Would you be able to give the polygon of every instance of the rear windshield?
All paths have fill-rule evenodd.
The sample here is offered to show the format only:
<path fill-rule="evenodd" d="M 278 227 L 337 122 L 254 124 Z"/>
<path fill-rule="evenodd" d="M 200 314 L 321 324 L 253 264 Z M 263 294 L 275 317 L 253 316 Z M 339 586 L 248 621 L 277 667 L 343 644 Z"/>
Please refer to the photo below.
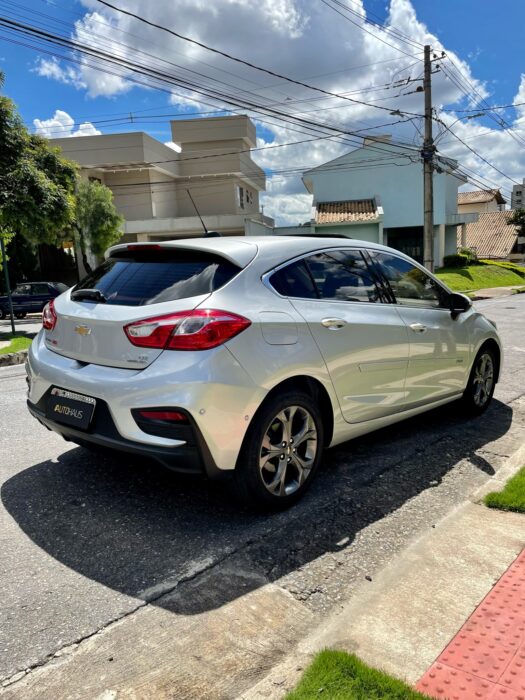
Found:
<path fill-rule="evenodd" d="M 86 289 L 96 289 L 106 296 L 106 304 L 137 306 L 153 304 L 187 298 L 212 292 L 223 286 L 239 272 L 240 268 L 221 257 L 199 252 L 185 251 L 171 251 L 164 248 L 159 251 L 125 252 L 110 258 L 76 285 L 75 290 Z"/>

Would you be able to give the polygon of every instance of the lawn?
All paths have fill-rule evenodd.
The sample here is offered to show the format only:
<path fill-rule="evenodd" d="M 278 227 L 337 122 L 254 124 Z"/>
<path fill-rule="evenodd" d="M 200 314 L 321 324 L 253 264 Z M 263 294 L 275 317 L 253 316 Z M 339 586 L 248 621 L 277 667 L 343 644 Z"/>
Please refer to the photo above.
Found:
<path fill-rule="evenodd" d="M 286 700 L 307 700 L 325 698 L 329 700 L 427 700 L 427 696 L 418 693 L 404 683 L 366 665 L 356 657 L 341 651 L 325 650 L 317 655 L 310 666 L 306 670 L 297 688 L 286 696 Z"/>
<path fill-rule="evenodd" d="M 509 480 L 502 491 L 489 493 L 484 499 L 486 504 L 491 507 L 500 509 L 525 513 L 525 466 L 514 477 Z"/>
<path fill-rule="evenodd" d="M 0 341 L 10 341 L 9 345 L 0 347 L 0 355 L 17 352 L 21 350 L 28 349 L 31 344 L 32 339 L 24 335 L 20 335 L 6 334 L 0 333 Z"/>
<path fill-rule="evenodd" d="M 462 268 L 441 268 L 437 270 L 436 274 L 452 291 L 465 292 L 486 288 L 504 286 L 525 286 L 525 268 L 507 263 L 503 264 L 494 263 L 490 264 L 483 264 L 473 265 Z"/>

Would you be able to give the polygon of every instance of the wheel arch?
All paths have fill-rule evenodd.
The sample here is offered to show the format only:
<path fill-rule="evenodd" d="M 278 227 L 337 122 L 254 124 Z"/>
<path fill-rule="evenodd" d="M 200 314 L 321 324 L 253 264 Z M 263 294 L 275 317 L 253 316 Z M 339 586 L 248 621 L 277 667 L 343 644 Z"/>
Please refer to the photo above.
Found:
<path fill-rule="evenodd" d="M 334 407 L 329 394 L 326 388 L 319 380 L 307 375 L 297 375 L 288 378 L 280 382 L 271 389 L 266 396 L 259 409 L 271 398 L 288 390 L 301 390 L 307 393 L 319 402 L 321 417 L 323 421 L 324 433 L 324 441 L 326 448 L 331 442 L 333 437 L 334 427 Z"/>

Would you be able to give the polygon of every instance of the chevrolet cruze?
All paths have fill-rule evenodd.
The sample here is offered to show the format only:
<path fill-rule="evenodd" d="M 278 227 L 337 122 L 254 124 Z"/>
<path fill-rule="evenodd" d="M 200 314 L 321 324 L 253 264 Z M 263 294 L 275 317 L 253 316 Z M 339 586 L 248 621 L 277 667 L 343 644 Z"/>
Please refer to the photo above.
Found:
<path fill-rule="evenodd" d="M 116 245 L 107 252 L 105 262 L 81 282 L 45 306 L 42 329 L 31 345 L 27 363 L 29 412 L 42 424 L 80 446 L 97 446 L 154 459 L 177 471 L 203 473 L 212 478 L 227 476 L 245 501 L 268 508 L 286 507 L 302 496 L 313 480 L 324 449 L 452 401 L 461 400 L 465 411 L 478 415 L 488 407 L 502 366 L 502 348 L 495 326 L 473 307 L 468 297 L 452 292 L 418 263 L 398 251 L 379 245 L 350 239 L 298 237 L 212 238 Z"/>

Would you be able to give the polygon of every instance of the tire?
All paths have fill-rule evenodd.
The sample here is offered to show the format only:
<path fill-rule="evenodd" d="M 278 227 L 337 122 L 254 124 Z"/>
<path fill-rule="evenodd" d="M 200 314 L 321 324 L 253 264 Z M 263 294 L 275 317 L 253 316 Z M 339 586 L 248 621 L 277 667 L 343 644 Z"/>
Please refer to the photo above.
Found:
<path fill-rule="evenodd" d="M 491 347 L 482 347 L 478 353 L 473 363 L 468 383 L 462 398 L 463 407 L 472 415 L 481 415 L 488 407 L 492 399 L 495 387 L 495 378 L 497 363 L 496 352 Z"/>
<path fill-rule="evenodd" d="M 20 312 L 22 313 L 15 313 L 15 317 L 20 320 L 25 318 L 27 314 L 24 312 Z"/>
<path fill-rule="evenodd" d="M 4 308 L 0 307 L 0 320 L 4 320 L 6 318 L 7 314 L 6 310 Z"/>
<path fill-rule="evenodd" d="M 302 497 L 312 482 L 322 457 L 324 446 L 324 427 L 319 409 L 314 399 L 306 392 L 292 390 L 272 397 L 261 406 L 255 415 L 244 439 L 234 474 L 234 485 L 238 498 L 245 504 L 258 509 L 279 510 L 289 507 Z"/>

